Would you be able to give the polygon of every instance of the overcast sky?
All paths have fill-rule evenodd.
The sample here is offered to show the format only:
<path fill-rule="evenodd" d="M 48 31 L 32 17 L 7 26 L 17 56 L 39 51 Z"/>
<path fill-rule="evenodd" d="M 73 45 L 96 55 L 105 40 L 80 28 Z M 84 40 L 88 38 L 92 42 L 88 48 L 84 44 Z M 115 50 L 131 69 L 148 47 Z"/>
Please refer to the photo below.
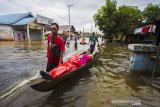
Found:
<path fill-rule="evenodd" d="M 94 26 L 93 15 L 98 12 L 97 11 L 100 7 L 104 5 L 106 0 L 0 0 L 0 15 L 9 14 L 19 13 L 24 12 L 31 12 L 54 19 L 59 25 L 67 25 L 68 23 L 68 9 L 67 5 L 72 4 L 74 4 L 73 5 L 70 10 L 71 14 L 71 24 L 75 26 L 76 30 L 81 30 L 81 32 L 84 26 L 86 32 L 87 31 L 91 32 L 91 26 L 93 26 L 93 31 L 98 31 Z M 123 5 L 138 6 L 139 9 L 143 10 L 146 6 L 147 4 L 151 3 L 155 4 L 159 4 L 160 2 L 160 0 L 116 0 L 119 6 Z"/>

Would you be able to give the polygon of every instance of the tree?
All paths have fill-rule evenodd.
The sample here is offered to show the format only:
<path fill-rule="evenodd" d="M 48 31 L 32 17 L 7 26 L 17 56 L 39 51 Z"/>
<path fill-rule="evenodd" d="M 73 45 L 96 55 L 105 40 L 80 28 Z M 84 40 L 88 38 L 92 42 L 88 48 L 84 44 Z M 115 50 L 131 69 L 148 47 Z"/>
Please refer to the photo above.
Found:
<path fill-rule="evenodd" d="M 124 35 L 126 35 L 131 32 L 131 31 L 136 25 L 141 24 L 142 17 L 141 12 L 137 7 L 133 6 L 120 6 L 118 9 L 116 1 L 113 2 L 112 0 L 106 0 L 106 4 L 99 9 L 97 14 L 94 15 L 94 17 L 95 23 L 104 34 L 108 36 L 110 41 L 112 40 L 113 35 L 117 35 L 121 33 Z"/>
<path fill-rule="evenodd" d="M 147 23 L 148 22 L 149 22 L 160 19 L 160 4 L 154 4 L 156 5 L 152 4 L 148 4 L 147 6 L 142 13 L 143 13 L 143 16 Z"/>
<path fill-rule="evenodd" d="M 123 5 L 125 6 L 120 6 L 114 15 L 114 19 L 113 19 L 115 22 L 115 27 L 114 25 L 115 30 L 117 33 L 118 34 L 123 33 L 121 34 L 126 35 L 126 39 L 127 37 L 127 35 L 132 32 L 133 28 L 138 25 L 140 25 L 142 21 L 141 22 L 142 17 L 141 12 L 137 7 L 133 6 L 127 6 Z"/>
<path fill-rule="evenodd" d="M 106 0 L 106 4 L 99 9 L 97 14 L 94 15 L 95 24 L 98 26 L 99 26 L 99 28 L 103 33 L 109 37 L 109 41 L 110 40 L 112 39 L 111 35 L 115 33 L 113 29 L 115 22 L 113 20 L 114 13 L 117 11 L 117 4 L 115 0 L 114 2 L 111 0 Z"/>

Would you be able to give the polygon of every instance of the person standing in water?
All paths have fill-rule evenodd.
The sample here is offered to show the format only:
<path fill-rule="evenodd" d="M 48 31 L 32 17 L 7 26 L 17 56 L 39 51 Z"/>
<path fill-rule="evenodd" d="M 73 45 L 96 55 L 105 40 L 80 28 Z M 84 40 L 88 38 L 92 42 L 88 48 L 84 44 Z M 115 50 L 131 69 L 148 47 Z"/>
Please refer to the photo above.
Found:
<path fill-rule="evenodd" d="M 76 51 L 78 48 L 77 37 L 75 37 L 74 47 Z"/>
<path fill-rule="evenodd" d="M 59 25 L 56 23 L 52 23 L 50 27 L 51 31 L 51 33 L 52 34 L 48 35 L 48 45 L 47 54 L 47 58 L 48 58 L 46 71 L 49 72 L 60 64 L 64 63 L 63 62 L 63 55 L 65 50 L 65 46 L 64 41 L 62 37 L 58 35 Z"/>
<path fill-rule="evenodd" d="M 93 32 L 89 39 L 90 47 L 90 54 L 92 54 L 95 49 L 96 43 L 97 42 L 99 46 L 99 44 L 98 39 L 94 32 Z"/>

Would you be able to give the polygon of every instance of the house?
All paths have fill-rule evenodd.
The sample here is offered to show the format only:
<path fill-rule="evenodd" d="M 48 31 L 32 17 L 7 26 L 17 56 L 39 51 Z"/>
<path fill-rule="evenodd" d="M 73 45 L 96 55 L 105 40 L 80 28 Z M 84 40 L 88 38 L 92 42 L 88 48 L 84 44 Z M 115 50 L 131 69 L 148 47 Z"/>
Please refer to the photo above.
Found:
<path fill-rule="evenodd" d="M 69 32 L 69 28 L 70 30 L 71 33 L 74 33 L 76 31 L 74 26 L 72 25 L 68 26 L 70 25 L 61 25 L 59 29 L 60 30 L 62 30 L 66 32 Z"/>
<path fill-rule="evenodd" d="M 64 33 L 62 34 L 69 36 L 69 28 L 70 30 L 70 38 L 72 41 L 73 37 L 73 36 L 75 32 L 76 31 L 74 26 L 72 25 L 68 26 L 70 25 L 61 25 L 59 28 L 60 31 Z"/>
<path fill-rule="evenodd" d="M 155 38 L 154 34 L 156 29 L 156 25 L 152 23 L 147 23 L 145 24 L 144 24 L 140 26 L 134 28 L 134 32 L 133 33 L 128 35 L 127 39 L 128 43 L 149 43 L 149 44 L 153 43 Z"/>
<path fill-rule="evenodd" d="M 70 25 L 61 25 L 59 29 L 59 30 L 64 31 L 66 35 L 69 35 L 69 28 L 70 30 L 71 40 L 72 38 L 72 36 L 74 33 L 76 31 L 74 26 L 72 25 L 68 26 Z"/>
<path fill-rule="evenodd" d="M 138 33 L 140 34 L 129 34 L 128 37 L 127 42 L 130 43 L 139 43 L 152 44 L 153 43 L 154 37 L 152 33 L 142 33 L 144 34 Z"/>
<path fill-rule="evenodd" d="M 40 15 L 34 15 L 30 12 L 28 13 L 24 13 L 12 14 L 4 15 L 0 16 L 0 40 L 6 40 L 6 39 L 18 41 L 22 41 L 26 40 L 30 41 L 37 40 L 42 40 L 45 30 L 45 28 L 49 25 L 54 22 L 54 20 Z"/>

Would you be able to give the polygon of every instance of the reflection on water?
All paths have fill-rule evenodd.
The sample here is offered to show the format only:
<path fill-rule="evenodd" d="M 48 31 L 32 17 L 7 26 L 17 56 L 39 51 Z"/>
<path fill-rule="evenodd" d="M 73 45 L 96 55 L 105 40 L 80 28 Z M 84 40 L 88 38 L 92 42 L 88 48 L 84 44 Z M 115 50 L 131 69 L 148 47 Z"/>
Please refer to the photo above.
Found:
<path fill-rule="evenodd" d="M 151 106 L 156 106 L 158 107 L 160 103 L 160 93 L 156 90 L 153 89 L 146 84 L 145 85 L 144 81 L 140 81 L 136 80 L 138 78 L 133 78 L 126 75 L 128 71 L 128 67 L 130 55 L 131 52 L 127 49 L 127 46 L 107 45 L 102 54 L 101 57 L 96 64 L 94 69 L 93 70 L 94 74 L 91 78 L 92 82 L 91 81 L 92 87 L 88 95 L 87 107 L 103 107 L 107 106 L 111 107 L 120 106 L 124 106 L 129 107 L 127 106 L 132 106 L 133 103 L 127 103 L 128 100 L 128 102 L 135 101 L 140 102 L 140 106 L 150 107 Z"/>
<path fill-rule="evenodd" d="M 127 107 L 131 106 L 135 104 L 139 104 L 139 106 L 148 107 L 153 106 L 158 107 L 160 104 L 160 93 L 156 90 L 150 87 L 146 82 L 142 81 L 135 77 L 126 75 L 128 72 L 129 61 L 131 52 L 128 50 L 126 45 L 112 44 L 106 44 L 102 51 L 100 58 L 96 61 L 93 67 L 76 75 L 62 84 L 51 92 L 44 93 L 35 91 L 30 88 L 24 89 L 24 91 L 10 102 L 8 105 L 14 107 L 38 107 L 36 106 L 43 107 L 123 107 Z M 0 82 L 0 89 L 3 90 L 9 84 L 13 85 L 18 82 L 11 82 L 14 81 L 19 81 L 22 79 L 32 77 L 38 73 L 39 69 L 44 69 L 46 64 L 46 43 L 40 42 L 31 42 L 29 46 L 27 43 L 12 43 L 5 45 L 0 44 L 0 71 L 1 75 Z M 67 49 L 66 56 L 72 51 L 74 53 L 73 49 Z M 81 49 L 86 49 L 83 46 L 80 46 Z M 0 93 L 4 94 L 4 91 Z"/>
<path fill-rule="evenodd" d="M 3 100 L 10 97 L 11 96 L 18 90 L 23 86 L 28 83 L 29 80 L 35 76 L 37 76 L 37 74 L 38 70 L 43 68 L 44 67 L 45 67 L 46 60 L 44 59 L 46 51 L 45 50 L 45 44 L 44 46 L 43 42 L 38 42 L 34 41 L 36 42 L 0 42 L 0 91 L 0 100 Z"/>

